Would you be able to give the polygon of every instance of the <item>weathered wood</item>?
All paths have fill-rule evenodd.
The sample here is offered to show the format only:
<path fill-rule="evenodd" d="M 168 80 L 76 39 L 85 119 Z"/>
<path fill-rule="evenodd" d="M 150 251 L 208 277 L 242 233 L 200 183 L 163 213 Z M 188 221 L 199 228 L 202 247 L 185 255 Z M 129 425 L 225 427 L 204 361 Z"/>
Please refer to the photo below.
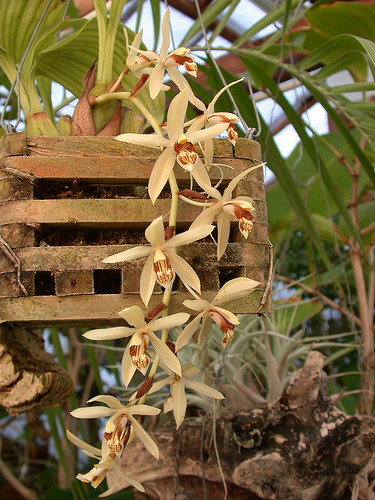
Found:
<path fill-rule="evenodd" d="M 0 404 L 4 406 L 9 414 L 14 415 L 33 409 L 42 410 L 59 406 L 73 391 L 73 384 L 68 373 L 55 362 L 53 355 L 44 352 L 44 342 L 40 332 L 15 325 L 1 325 L 0 327 Z"/>
<path fill-rule="evenodd" d="M 56 295 L 61 296 L 79 295 L 92 294 L 94 293 L 94 275 L 92 270 L 79 271 L 73 270 L 75 271 L 56 271 L 54 275 L 55 281 L 55 287 Z"/>
<path fill-rule="evenodd" d="M 8 247 L 13 248 L 14 256 L 0 251 L 0 279 L 3 285 L 0 289 L 0 321 L 18 321 L 41 325 L 53 324 L 76 325 L 105 321 L 108 316 L 111 323 L 120 321 L 117 312 L 124 307 L 140 302 L 138 293 L 140 274 L 145 260 L 108 265 L 101 263 L 104 258 L 138 244 L 146 244 L 143 231 L 157 216 L 167 214 L 170 208 L 168 191 L 153 205 L 147 197 L 146 186 L 153 166 L 160 153 L 159 148 L 146 148 L 117 141 L 112 138 L 48 137 L 26 137 L 19 133 L 6 139 L 0 167 L 1 178 L 0 233 Z M 228 278 L 248 275 L 262 283 L 250 300 L 240 302 L 243 309 L 235 307 L 236 312 L 256 312 L 267 284 L 270 260 L 267 213 L 262 168 L 257 168 L 244 178 L 236 189 L 234 196 L 246 194 L 253 197 L 255 210 L 253 229 L 247 241 L 238 232 L 238 221 L 233 218 L 229 246 L 219 263 L 216 259 L 216 248 L 213 242 L 192 244 L 178 251 L 196 270 L 202 282 L 202 289 L 213 295 Z M 216 166 L 211 167 L 210 173 L 214 184 L 221 179 L 221 188 L 225 188 L 234 177 L 244 170 L 259 163 L 261 157 L 259 144 L 241 138 L 234 149 L 227 140 L 214 140 Z M 202 209 L 190 205 L 181 200 L 177 223 L 178 230 L 186 230 Z M 181 189 L 190 185 L 190 174 L 176 166 L 176 175 Z M 20 292 L 23 284 L 31 297 L 22 297 Z M 271 301 L 267 300 L 262 311 L 271 311 Z M 175 290 L 184 290 L 177 278 Z M 174 293 L 174 310 L 180 310 Z M 103 272 L 108 273 L 108 288 Z M 101 189 L 99 196 L 96 190 L 99 183 Z M 158 285 L 154 293 L 162 293 Z"/>
<path fill-rule="evenodd" d="M 0 216 L 1 224 L 18 224 L 23 221 L 28 224 L 79 225 L 83 227 L 114 227 L 131 228 L 138 227 L 145 228 L 157 217 L 168 212 L 170 205 L 170 200 L 166 199 L 157 200 L 154 206 L 146 199 L 122 198 L 120 199 L 69 199 L 8 201 L 0 204 Z M 184 226 L 191 224 L 196 217 L 201 211 L 200 207 L 190 205 L 180 211 L 177 222 Z M 263 206 L 265 201 L 255 201 L 254 223 L 267 224 L 267 216 Z"/>
<path fill-rule="evenodd" d="M 0 298 L 0 322 L 12 322 L 29 323 L 36 327 L 43 327 L 60 325 L 75 326 L 124 325 L 124 320 L 118 316 L 118 312 L 125 308 L 136 304 L 144 310 L 144 306 L 138 294 L 133 293 L 125 294 L 81 295 L 64 297 L 55 295 L 6 298 Z M 232 302 L 226 303 L 225 307 L 236 313 L 255 311 L 259 307 L 264 291 L 256 289 L 249 297 Z M 185 309 L 180 303 L 187 299 L 191 299 L 191 295 L 186 292 L 172 292 L 170 307 L 171 314 Z M 162 299 L 162 292 L 153 294 L 149 304 L 149 309 L 160 303 Z M 211 291 L 202 293 L 202 297 L 211 301 L 217 292 Z M 268 301 L 264 306 L 263 311 L 271 310 L 271 305 Z"/>
<path fill-rule="evenodd" d="M 185 422 L 180 432 L 175 431 L 175 425 L 169 424 L 151 434 L 159 446 L 160 456 L 158 461 L 152 457 L 139 440 L 135 439 L 129 444 L 118 462 L 128 476 L 140 480 L 146 489 L 146 494 L 136 494 L 137 499 L 164 500 L 204 498 L 202 472 L 204 468 L 206 491 L 208 500 L 216 500 L 224 496 L 222 473 L 228 489 L 227 498 L 231 500 L 340 500 L 345 490 L 370 460 L 375 451 L 375 419 L 365 416 L 349 416 L 340 411 L 333 403 L 327 390 L 327 375 L 322 371 L 323 357 L 321 353 L 311 352 L 304 367 L 295 373 L 279 400 L 250 411 L 242 411 L 234 414 L 224 412 L 217 417 L 215 424 L 215 438 L 213 438 L 213 423 L 210 417 L 203 429 L 204 418 L 191 419 Z M 119 474 L 114 492 L 128 486 Z M 217 446 L 220 451 L 220 470 L 212 440 L 216 438 Z M 110 485 L 113 477 L 112 473 L 109 477 Z"/>

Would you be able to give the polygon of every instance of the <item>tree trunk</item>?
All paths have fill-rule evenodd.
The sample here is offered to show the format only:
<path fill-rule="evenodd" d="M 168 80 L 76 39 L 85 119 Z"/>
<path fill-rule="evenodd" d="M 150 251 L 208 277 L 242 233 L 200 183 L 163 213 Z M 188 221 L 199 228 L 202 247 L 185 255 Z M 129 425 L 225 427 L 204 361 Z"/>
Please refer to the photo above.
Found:
<path fill-rule="evenodd" d="M 136 439 L 129 444 L 121 460 L 126 476 L 137 478 L 145 487 L 147 496 L 141 494 L 135 498 L 172 500 L 205 499 L 204 486 L 208 500 L 224 498 L 224 486 L 214 448 L 214 423 L 216 427 L 216 440 L 222 472 L 228 492 L 227 499 L 234 500 L 280 499 L 297 500 L 333 500 L 342 498 L 346 487 L 354 482 L 355 478 L 370 460 L 375 450 L 375 420 L 366 416 L 347 416 L 334 405 L 328 393 L 326 375 L 323 371 L 323 356 L 317 352 L 311 352 L 303 368 L 294 373 L 290 382 L 279 399 L 274 402 L 255 409 L 234 414 L 224 412 L 216 418 L 216 424 L 209 418 L 204 426 L 203 419 L 187 420 L 180 432 L 176 432 L 175 427 L 170 424 L 152 434 L 160 449 L 160 460 L 155 460 Z M 128 485 L 119 477 L 116 491 Z"/>

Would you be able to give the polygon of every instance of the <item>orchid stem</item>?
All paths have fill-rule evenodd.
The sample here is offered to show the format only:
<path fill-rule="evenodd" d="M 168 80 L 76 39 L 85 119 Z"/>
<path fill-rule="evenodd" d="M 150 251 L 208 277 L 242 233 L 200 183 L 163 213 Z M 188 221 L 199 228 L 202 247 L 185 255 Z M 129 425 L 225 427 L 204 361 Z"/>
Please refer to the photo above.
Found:
<path fill-rule="evenodd" d="M 169 177 L 169 183 L 171 191 L 171 204 L 169 216 L 169 226 L 176 228 L 179 196 L 179 189 L 173 169 Z M 131 97 L 128 99 L 134 102 L 152 126 L 156 134 L 163 136 L 163 133 L 159 123 L 155 119 L 153 115 L 147 110 L 137 97 Z M 172 290 L 172 286 L 170 289 L 165 289 L 162 302 L 166 308 L 163 310 L 162 315 L 164 317 L 168 315 L 169 304 Z M 151 381 L 154 378 L 159 364 L 160 357 L 156 354 L 149 372 L 148 377 Z M 168 341 L 168 329 L 163 329 L 161 336 L 161 341 L 165 343 Z M 139 400 L 138 404 L 144 404 L 147 399 L 148 393 L 147 391 Z"/>

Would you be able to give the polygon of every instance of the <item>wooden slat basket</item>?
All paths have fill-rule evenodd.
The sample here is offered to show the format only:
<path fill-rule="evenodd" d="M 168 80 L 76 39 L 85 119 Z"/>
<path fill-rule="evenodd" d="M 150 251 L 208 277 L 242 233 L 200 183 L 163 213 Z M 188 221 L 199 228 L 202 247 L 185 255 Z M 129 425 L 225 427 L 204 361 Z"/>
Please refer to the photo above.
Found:
<path fill-rule="evenodd" d="M 168 191 L 164 190 L 154 206 L 147 196 L 147 185 L 152 168 L 159 153 L 157 149 L 133 146 L 110 138 L 76 137 L 27 137 L 21 133 L 4 136 L 0 141 L 0 370 L 0 401 L 12 415 L 33 408 L 44 409 L 59 405 L 73 390 L 70 378 L 43 349 L 43 340 L 35 329 L 51 326 L 79 326 L 96 327 L 113 324 L 124 324 L 117 312 L 128 306 L 137 305 L 144 308 L 139 295 L 139 281 L 144 260 L 115 264 L 103 264 L 102 260 L 107 256 L 146 242 L 143 231 L 156 217 L 168 214 L 170 201 Z M 233 220 L 230 242 L 223 257 L 217 262 L 215 244 L 210 237 L 181 249 L 178 253 L 191 264 L 201 279 L 203 298 L 212 299 L 223 283 L 237 276 L 247 276 L 262 282 L 257 290 L 248 297 L 225 306 L 235 313 L 253 313 L 259 310 L 269 280 L 270 248 L 262 168 L 257 168 L 241 181 L 232 195 L 248 195 L 253 198 L 255 209 L 253 230 L 247 241 L 239 234 L 238 221 Z M 240 138 L 235 148 L 226 140 L 215 140 L 214 163 L 231 167 L 210 168 L 213 186 L 221 179 L 220 189 L 225 188 L 232 178 L 244 170 L 260 162 L 260 146 L 255 142 Z M 177 225 L 179 232 L 187 229 L 201 209 L 181 201 Z M 171 300 L 171 313 L 183 310 L 182 302 L 191 296 L 176 279 Z M 179 167 L 175 172 L 180 189 L 190 188 L 190 175 Z M 162 290 L 158 287 L 150 301 L 149 309 L 161 301 Z M 271 301 L 268 294 L 261 312 L 271 312 Z"/>
<path fill-rule="evenodd" d="M 3 250 L 0 254 L 0 322 L 24 322 L 39 327 L 54 325 L 97 326 L 101 324 L 122 324 L 117 312 L 123 308 L 135 304 L 142 306 L 138 293 L 142 260 L 116 264 L 102 264 L 104 257 L 146 242 L 143 231 L 155 217 L 167 214 L 169 209 L 168 193 L 153 205 L 147 196 L 147 185 L 151 170 L 159 153 L 157 149 L 140 147 L 119 142 L 111 138 L 68 137 L 64 138 L 26 137 L 23 133 L 3 137 L 0 152 L 0 232 Z M 209 238 L 181 249 L 180 253 L 194 268 L 201 279 L 205 296 L 212 297 L 224 282 L 236 276 L 247 276 L 262 282 L 262 286 L 249 297 L 234 304 L 234 313 L 249 313 L 257 311 L 265 289 L 270 266 L 267 216 L 262 167 L 250 173 L 238 186 L 234 195 L 250 195 L 254 200 L 255 209 L 253 230 L 247 241 L 242 237 L 234 219 L 231 241 L 223 258 L 217 263 L 215 243 Z M 243 170 L 260 162 L 260 147 L 255 141 L 239 139 L 235 151 L 227 140 L 216 140 L 214 163 L 231 167 L 211 168 L 213 186 L 223 175 L 221 187 L 225 187 L 231 179 Z M 201 209 L 182 202 L 179 212 L 178 229 L 187 229 Z M 189 295 L 177 282 L 170 306 L 173 312 Z M 190 186 L 189 174 L 179 167 L 175 172 L 181 190 Z M 160 300 L 161 289 L 151 300 L 150 308 Z M 270 311 L 271 303 L 268 299 L 262 311 Z"/>

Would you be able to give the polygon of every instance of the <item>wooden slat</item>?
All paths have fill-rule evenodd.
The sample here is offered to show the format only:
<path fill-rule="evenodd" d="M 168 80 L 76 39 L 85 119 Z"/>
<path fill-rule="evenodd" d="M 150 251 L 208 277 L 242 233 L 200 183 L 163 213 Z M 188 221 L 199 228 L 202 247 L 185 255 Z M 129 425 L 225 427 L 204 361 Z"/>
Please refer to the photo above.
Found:
<path fill-rule="evenodd" d="M 97 245 L 99 246 L 51 247 L 32 247 L 17 249 L 17 255 L 21 263 L 23 272 L 49 271 L 82 271 L 94 269 L 98 270 L 105 269 L 121 269 L 126 263 L 105 264 L 101 261 L 109 256 L 134 247 L 134 245 Z M 251 267 L 262 266 L 266 267 L 269 263 L 269 246 L 265 243 L 254 243 L 243 242 L 239 243 L 229 243 L 225 254 L 217 264 L 220 269 L 232 269 L 247 266 Z M 208 262 L 212 265 L 216 263 L 216 245 L 212 243 L 194 243 L 186 247 L 180 247 L 178 253 L 190 263 L 201 268 Z M 0 257 L 0 274 L 14 272 L 14 266 L 10 259 Z"/>
<path fill-rule="evenodd" d="M 0 298 L 0 322 L 24 322 L 36 327 L 43 326 L 43 327 L 57 325 L 63 326 L 76 325 L 83 326 L 120 325 L 125 323 L 118 314 L 123 308 L 137 305 L 145 310 L 144 305 L 137 294 L 119 295 L 80 295 L 72 297 L 44 296 L 32 297 Z M 258 308 L 263 295 L 263 290 L 256 290 L 246 298 L 225 304 L 227 308 L 235 313 L 248 313 L 255 312 Z M 170 309 L 171 313 L 179 312 L 186 309 L 179 304 L 187 299 L 191 299 L 191 295 L 187 292 L 172 292 Z M 162 294 L 153 294 L 147 311 L 161 302 Z M 201 295 L 208 300 L 212 300 L 216 292 L 206 292 Z M 272 311 L 269 300 L 262 312 Z"/>
<path fill-rule="evenodd" d="M 122 198 L 120 199 L 89 199 L 29 200 L 4 202 L 0 206 L 0 225 L 24 223 L 29 224 L 65 224 L 78 225 L 82 227 L 101 227 L 144 228 L 158 216 L 168 214 L 170 207 L 170 199 L 159 199 L 153 206 L 150 200 L 134 198 Z M 183 225 L 190 224 L 201 211 L 201 208 L 186 204 L 183 210 L 178 212 L 178 222 Z M 265 201 L 255 201 L 255 207 L 254 222 L 267 223 Z"/>
<path fill-rule="evenodd" d="M 134 157 L 136 156 L 112 157 L 104 156 L 100 158 L 90 157 L 81 157 L 78 163 L 74 157 L 11 157 L 5 158 L 2 162 L 1 167 L 5 172 L 14 174 L 15 176 L 25 174 L 33 176 L 37 179 L 44 179 L 52 181 L 70 181 L 77 179 L 82 182 L 112 184 L 146 185 L 157 157 L 150 158 Z M 214 158 L 222 166 L 219 168 L 211 167 L 210 174 L 214 186 L 219 180 L 224 188 L 230 180 L 247 168 L 258 163 L 256 160 L 247 162 L 236 158 Z M 190 186 L 190 173 L 176 165 L 175 174 L 180 187 Z M 250 177 L 254 183 L 262 180 L 261 175 L 254 171 Z M 224 162 L 229 168 L 223 167 Z"/>

